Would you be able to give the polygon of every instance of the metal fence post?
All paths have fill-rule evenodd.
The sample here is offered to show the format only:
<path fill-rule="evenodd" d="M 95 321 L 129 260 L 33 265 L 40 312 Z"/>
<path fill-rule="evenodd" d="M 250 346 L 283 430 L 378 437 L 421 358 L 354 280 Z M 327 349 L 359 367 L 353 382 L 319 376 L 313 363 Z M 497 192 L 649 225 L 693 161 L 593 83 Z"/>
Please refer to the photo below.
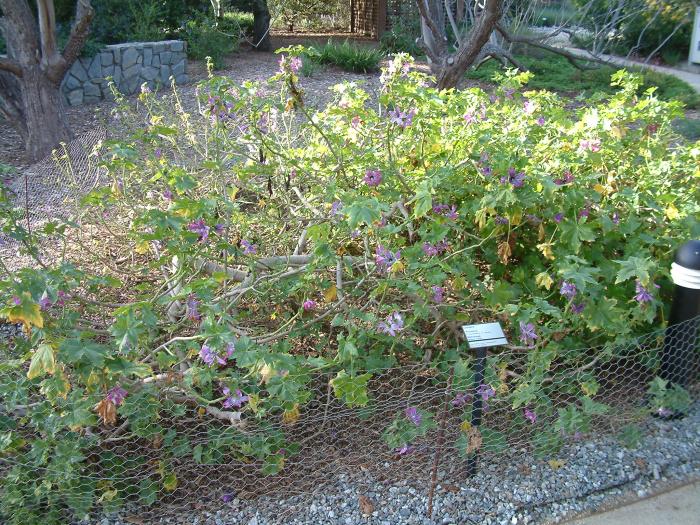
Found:
<path fill-rule="evenodd" d="M 480 425 L 483 412 L 483 400 L 478 388 L 483 384 L 484 378 L 484 372 L 487 352 L 487 348 L 476 348 L 476 359 L 474 372 L 473 391 L 473 401 L 471 419 L 471 423 L 472 427 L 478 429 Z M 476 450 L 468 457 L 467 468 L 467 476 L 471 477 L 475 476 L 477 472 L 478 450 Z"/>
<path fill-rule="evenodd" d="M 685 387 L 690 383 L 695 349 L 698 344 L 699 328 L 700 322 L 683 323 L 700 316 L 700 240 L 692 240 L 680 246 L 675 255 L 675 260 L 671 268 L 671 276 L 675 286 L 673 299 L 661 357 L 660 377 L 670 382 Z"/>

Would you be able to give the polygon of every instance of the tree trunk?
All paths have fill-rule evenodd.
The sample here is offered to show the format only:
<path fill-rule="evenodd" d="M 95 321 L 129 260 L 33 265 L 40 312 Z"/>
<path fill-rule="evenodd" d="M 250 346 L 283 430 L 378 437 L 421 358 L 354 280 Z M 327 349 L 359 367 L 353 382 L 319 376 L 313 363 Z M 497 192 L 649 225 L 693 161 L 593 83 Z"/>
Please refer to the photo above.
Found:
<path fill-rule="evenodd" d="M 270 15 L 266 0 L 255 0 L 253 4 L 253 13 L 254 17 L 253 32 L 253 38 L 255 45 L 255 49 L 259 51 L 271 51 L 271 43 L 269 31 L 270 25 Z"/>
<path fill-rule="evenodd" d="M 89 0 L 77 0 L 75 22 L 62 53 L 57 48 L 54 0 L 37 0 L 36 17 L 26 0 L 0 0 L 0 8 L 3 14 L 0 18 L 0 27 L 7 43 L 7 56 L 0 56 L 0 112 L 15 128 L 24 142 L 26 154 L 29 160 L 38 160 L 49 155 L 56 146 L 71 139 L 72 135 L 66 121 L 60 86 L 63 76 L 77 58 L 87 38 L 94 13 Z"/>
<path fill-rule="evenodd" d="M 73 135 L 66 121 L 63 98 L 59 89 L 47 79 L 37 66 L 31 70 L 24 70 L 24 74 L 20 82 L 26 128 L 26 134 L 23 138 L 25 145 L 25 150 L 29 158 L 36 160 L 47 156 L 59 143 L 71 140 Z"/>

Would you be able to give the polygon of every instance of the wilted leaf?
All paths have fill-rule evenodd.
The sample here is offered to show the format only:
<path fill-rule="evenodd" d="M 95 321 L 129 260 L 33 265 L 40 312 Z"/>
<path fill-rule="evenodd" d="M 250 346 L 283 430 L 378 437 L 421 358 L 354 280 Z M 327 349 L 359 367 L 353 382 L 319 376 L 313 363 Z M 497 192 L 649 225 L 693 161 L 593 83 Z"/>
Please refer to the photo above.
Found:
<path fill-rule="evenodd" d="M 30 380 L 47 374 L 52 374 L 55 372 L 56 368 L 55 358 L 53 348 L 47 344 L 41 344 L 35 351 L 32 357 L 27 376 Z"/>
<path fill-rule="evenodd" d="M 148 241 L 143 240 L 136 243 L 134 250 L 137 254 L 139 254 L 143 255 L 148 253 L 149 251 L 149 245 Z"/>
<path fill-rule="evenodd" d="M 480 449 L 483 443 L 482 437 L 477 427 L 472 426 L 467 432 L 468 442 L 468 446 L 466 450 L 467 455 Z"/>
<path fill-rule="evenodd" d="M 566 460 L 556 459 L 550 459 L 552 460 L 548 460 L 548 464 L 552 469 L 557 470 L 561 468 L 566 464 Z"/>
<path fill-rule="evenodd" d="M 535 281 L 538 287 L 543 287 L 547 290 L 551 290 L 550 289 L 554 281 L 547 272 L 542 272 L 536 275 Z"/>
<path fill-rule="evenodd" d="M 105 426 L 111 426 L 115 424 L 117 419 L 116 406 L 113 402 L 105 398 L 98 403 L 95 407 L 95 409 L 98 415 L 102 420 Z"/>
<path fill-rule="evenodd" d="M 666 208 L 665 213 L 666 217 L 670 220 L 675 220 L 679 218 L 680 214 L 677 208 L 672 204 L 671 204 Z"/>
<path fill-rule="evenodd" d="M 545 258 L 550 260 L 554 260 L 555 258 L 553 254 L 552 249 L 553 244 L 549 242 L 545 243 L 542 243 L 537 245 L 537 247 Z"/>
<path fill-rule="evenodd" d="M 293 408 L 284 412 L 282 416 L 282 422 L 285 424 L 293 424 L 297 422 L 300 416 L 299 404 L 297 402 Z"/>
<path fill-rule="evenodd" d="M 335 285 L 332 285 L 332 286 L 325 290 L 323 294 L 324 298 L 327 303 L 330 303 L 336 300 L 337 296 L 337 289 Z"/>
<path fill-rule="evenodd" d="M 374 505 L 370 499 L 366 496 L 362 495 L 358 498 L 359 502 L 359 506 L 362 514 L 367 516 L 372 514 L 374 511 Z"/>
<path fill-rule="evenodd" d="M 28 292 L 23 292 L 21 298 L 21 303 L 9 309 L 7 316 L 9 323 L 23 323 L 28 330 L 33 325 L 39 328 L 43 328 L 43 318 L 38 304 L 34 302 L 31 296 Z"/>
<path fill-rule="evenodd" d="M 168 492 L 172 492 L 176 489 L 177 485 L 177 478 L 174 473 L 170 473 L 163 478 L 163 488 Z"/>
<path fill-rule="evenodd" d="M 509 258 L 511 254 L 511 245 L 507 242 L 501 242 L 498 246 L 498 252 L 499 258 L 503 264 L 507 264 Z"/>
<path fill-rule="evenodd" d="M 266 384 L 274 377 L 276 373 L 274 369 L 268 364 L 264 364 L 260 370 L 260 374 L 262 383 Z"/>

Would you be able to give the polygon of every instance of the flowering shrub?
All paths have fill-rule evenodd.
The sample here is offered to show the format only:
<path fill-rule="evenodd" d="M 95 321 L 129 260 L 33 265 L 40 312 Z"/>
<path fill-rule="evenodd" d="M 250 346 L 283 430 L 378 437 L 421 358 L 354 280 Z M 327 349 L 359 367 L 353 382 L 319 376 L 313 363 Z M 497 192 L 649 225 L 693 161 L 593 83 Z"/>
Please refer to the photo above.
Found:
<path fill-rule="evenodd" d="M 15 463 L 3 480 L 3 504 L 10 523 L 58 523 L 65 508 L 82 517 L 98 504 L 110 508 L 136 496 L 146 505 L 177 486 L 174 458 L 186 456 L 199 463 L 216 463 L 232 455 L 260 462 L 262 474 L 277 474 L 297 448 L 280 424 L 294 424 L 312 397 L 312 381 L 324 377 L 336 398 L 352 408 L 372 404 L 369 382 L 378 371 L 401 364 L 422 363 L 451 386 L 449 407 L 464 420 L 457 447 L 466 455 L 480 447 L 496 453 L 505 447 L 505 436 L 486 425 L 477 437 L 470 423 L 470 400 L 479 395 L 485 408 L 509 406 L 542 453 L 556 449 L 563 436 L 588 431 L 590 419 L 607 408 L 595 398 L 600 389 L 592 373 L 571 375 L 567 383 L 548 382 L 548 373 L 567 350 L 614 343 L 648 331 L 663 321 L 670 287 L 668 273 L 673 247 L 699 232 L 698 146 L 679 143 L 670 126 L 681 105 L 659 101 L 651 90 L 637 99 L 638 78 L 620 72 L 612 78 L 619 91 L 575 109 L 550 92 L 526 90 L 527 74 L 507 74 L 492 95 L 478 89 L 436 91 L 422 73 L 412 71 L 407 56 L 398 56 L 382 74 L 382 89 L 376 102 L 356 83 L 335 86 L 335 101 L 322 111 L 307 110 L 296 59 L 282 60 L 280 73 L 262 85 L 213 76 L 197 87 L 198 116 L 144 93 L 139 114 L 120 107 L 125 119 L 147 119 L 131 140 L 104 144 L 99 157 L 113 183 L 85 197 L 81 225 L 52 223 L 30 234 L 22 225 L 22 214 L 3 196 L 2 229 L 38 258 L 36 267 L 6 273 L 0 284 L 0 316 L 24 325 L 27 337 L 6 348 L 0 382 L 0 451 Z M 472 356 L 458 334 L 460 324 L 500 319 L 516 353 L 490 355 L 483 384 L 472 390 Z M 120 440 L 157 441 L 162 459 L 157 466 L 143 464 L 143 482 L 136 488 L 116 481 L 120 467 L 103 444 L 118 427 Z M 435 426 L 438 415 L 407 403 L 383 433 L 388 448 L 403 457 Z M 212 421 L 208 442 L 192 446 L 171 423 L 195 412 Z M 35 245 L 43 234 L 83 248 L 78 258 L 61 257 L 53 265 L 40 259 Z M 82 245 L 82 235 L 95 225 L 129 256 L 116 261 Z M 668 399 L 684 398 L 681 390 L 654 383 L 654 410 L 663 410 Z M 568 356 L 566 366 L 586 365 L 591 355 L 583 351 Z M 571 401 L 565 410 L 554 410 L 550 399 L 565 391 Z M 83 489 L 94 469 L 101 469 L 101 481 Z M 243 427 L 263 432 L 265 439 L 253 438 Z M 614 360 L 614 346 L 597 359 Z"/>

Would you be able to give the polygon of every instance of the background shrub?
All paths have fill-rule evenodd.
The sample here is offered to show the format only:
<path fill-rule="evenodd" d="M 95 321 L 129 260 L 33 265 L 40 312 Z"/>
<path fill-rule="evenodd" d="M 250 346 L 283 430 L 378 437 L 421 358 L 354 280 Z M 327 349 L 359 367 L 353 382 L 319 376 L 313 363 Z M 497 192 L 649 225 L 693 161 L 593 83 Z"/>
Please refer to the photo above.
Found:
<path fill-rule="evenodd" d="M 381 61 L 385 56 L 383 51 L 374 48 L 349 43 L 347 40 L 341 44 L 329 42 L 320 48 L 312 46 L 307 52 L 307 56 L 321 64 L 334 65 L 346 71 L 358 73 L 367 73 L 377 71 Z"/>
<path fill-rule="evenodd" d="M 200 17 L 200 18 L 188 21 L 185 25 L 182 34 L 182 38 L 187 41 L 188 52 L 188 56 L 197 60 L 203 60 L 207 57 L 211 57 L 215 69 L 219 69 L 223 67 L 223 57 L 236 50 L 239 44 L 238 35 L 233 35 L 218 27 L 213 19 L 206 17 Z"/>

